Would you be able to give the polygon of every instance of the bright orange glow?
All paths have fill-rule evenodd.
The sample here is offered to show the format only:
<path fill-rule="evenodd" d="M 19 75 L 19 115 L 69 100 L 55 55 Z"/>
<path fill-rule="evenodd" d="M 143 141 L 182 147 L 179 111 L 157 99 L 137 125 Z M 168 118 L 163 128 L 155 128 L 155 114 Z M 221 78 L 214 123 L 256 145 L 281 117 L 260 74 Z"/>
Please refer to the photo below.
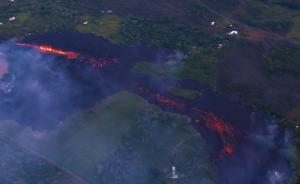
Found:
<path fill-rule="evenodd" d="M 17 46 L 27 47 L 36 49 L 41 52 L 44 53 L 51 54 L 68 58 L 68 59 L 72 59 L 86 63 L 90 65 L 95 69 L 107 68 L 108 67 L 112 65 L 117 63 L 117 60 L 115 59 L 107 59 L 103 58 L 97 59 L 93 57 L 89 56 L 85 56 L 75 52 L 70 51 L 66 51 L 59 49 L 53 48 L 52 46 L 44 45 L 35 45 L 23 43 L 16 43 Z"/>
<path fill-rule="evenodd" d="M 205 125 L 209 128 L 217 132 L 225 143 L 225 140 L 226 136 L 230 136 L 230 137 L 234 135 L 233 132 L 233 128 L 227 124 L 222 120 L 220 119 L 214 114 L 210 112 L 205 112 L 203 117 Z"/>
<path fill-rule="evenodd" d="M 194 107 L 193 111 L 197 112 L 197 118 L 201 118 L 203 121 L 205 126 L 218 134 L 223 144 L 223 148 L 221 152 L 223 154 L 229 154 L 229 155 L 233 153 L 234 149 L 236 135 L 237 133 L 231 125 L 225 122 L 214 114 L 215 113 L 209 112 L 202 112 L 202 111 L 195 108 Z M 196 121 L 198 124 L 200 121 L 201 120 Z"/>
<path fill-rule="evenodd" d="M 230 146 L 224 146 L 224 147 L 222 151 L 223 155 L 224 153 L 230 155 L 234 152 L 233 151 L 234 147 L 229 145 Z"/>
<path fill-rule="evenodd" d="M 162 106 L 171 108 L 174 110 L 182 111 L 191 113 L 191 118 L 197 123 L 203 123 L 205 127 L 211 130 L 217 134 L 220 139 L 222 143 L 222 147 L 221 153 L 230 155 L 233 154 L 236 145 L 237 131 L 231 125 L 215 115 L 214 113 L 202 111 L 202 110 L 195 107 L 189 107 L 189 104 L 184 103 L 180 102 L 176 99 L 172 99 L 164 94 L 159 94 L 156 90 L 137 84 L 135 85 L 139 92 L 153 98 L 154 100 Z M 93 57 L 89 56 L 85 56 L 75 52 L 70 51 L 66 51 L 54 48 L 52 46 L 40 45 L 34 45 L 22 43 L 17 43 L 18 46 L 34 48 L 43 53 L 53 54 L 89 64 L 91 66 L 95 69 L 99 69 L 108 67 L 118 62 L 116 59 L 99 58 L 97 59 Z"/>
<path fill-rule="evenodd" d="M 206 127 L 216 133 L 220 138 L 223 147 L 221 151 L 221 154 L 225 154 L 229 155 L 233 154 L 234 150 L 236 146 L 236 138 L 238 138 L 236 129 L 234 129 L 231 125 L 215 115 L 214 113 L 210 112 L 206 112 L 198 108 L 194 107 L 189 108 L 187 104 L 179 102 L 175 99 L 170 98 L 166 96 L 164 96 L 149 88 L 138 84 L 135 84 L 138 91 L 149 96 L 151 96 L 155 98 L 156 102 L 164 106 L 170 107 L 176 110 L 190 112 L 194 113 L 192 117 L 196 123 L 203 123 L 205 127 Z"/>
<path fill-rule="evenodd" d="M 17 43 L 16 45 L 26 47 L 34 48 L 40 51 L 40 52 L 52 54 L 62 56 L 68 57 L 66 58 L 71 59 L 76 59 L 78 56 L 78 54 L 74 52 L 59 50 L 61 49 L 56 49 L 51 46 L 43 45 L 34 45 L 21 43 Z"/>

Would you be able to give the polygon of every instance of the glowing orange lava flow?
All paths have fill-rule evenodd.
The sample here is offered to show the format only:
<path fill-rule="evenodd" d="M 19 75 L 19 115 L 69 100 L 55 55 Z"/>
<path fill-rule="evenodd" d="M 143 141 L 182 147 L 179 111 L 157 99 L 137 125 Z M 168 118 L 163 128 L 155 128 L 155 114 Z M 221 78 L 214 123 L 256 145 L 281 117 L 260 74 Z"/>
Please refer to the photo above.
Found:
<path fill-rule="evenodd" d="M 161 94 L 156 94 L 155 96 L 157 101 L 160 103 L 161 103 L 174 108 L 180 109 L 184 108 L 185 105 L 174 100 L 166 97 L 164 96 L 159 95 Z"/>
<path fill-rule="evenodd" d="M 70 51 L 66 51 L 59 49 L 53 48 L 52 46 L 42 45 L 35 45 L 23 43 L 16 43 L 17 46 L 28 47 L 36 49 L 41 52 L 44 53 L 56 55 L 65 57 L 69 59 L 72 59 L 90 64 L 94 69 L 99 69 L 103 68 L 108 67 L 118 62 L 117 61 L 116 59 L 105 59 L 103 58 L 97 59 L 93 57 L 87 56 L 82 55 L 78 53 Z"/>
<path fill-rule="evenodd" d="M 210 112 L 204 112 L 203 114 L 203 118 L 205 125 L 205 126 L 214 131 L 219 135 L 221 139 L 223 144 L 223 148 L 222 153 L 231 154 L 233 153 L 234 145 L 233 141 L 234 143 L 235 133 L 233 127 L 226 123 L 221 119 L 219 118 L 214 114 Z"/>
<path fill-rule="evenodd" d="M 195 107 L 189 108 L 187 104 L 178 102 L 174 99 L 168 98 L 170 97 L 163 96 L 154 91 L 149 88 L 139 85 L 137 85 L 137 89 L 144 94 L 146 93 L 151 96 L 155 98 L 156 101 L 160 104 L 164 106 L 170 107 L 176 110 L 190 112 L 193 114 L 192 117 L 196 123 L 198 123 L 203 122 L 205 127 L 215 132 L 219 136 L 223 146 L 223 147 L 220 153 L 229 155 L 233 154 L 236 144 L 237 133 L 238 133 L 231 125 L 225 122 L 214 114 L 215 113 L 202 111 L 202 110 Z"/>
<path fill-rule="evenodd" d="M 68 57 L 66 58 L 70 59 L 76 59 L 78 56 L 78 54 L 74 52 L 59 50 L 61 49 L 56 49 L 51 46 L 43 45 L 35 45 L 20 43 L 16 43 L 17 46 L 21 46 L 26 47 L 34 48 L 40 51 L 40 52 L 52 54 L 62 56 Z"/>
<path fill-rule="evenodd" d="M 214 114 L 215 113 L 209 112 L 205 112 L 197 108 L 192 108 L 192 111 L 196 113 L 195 118 L 195 122 L 198 123 L 203 122 L 205 126 L 218 134 L 222 142 L 223 146 L 221 153 L 230 155 L 234 153 L 233 152 L 235 147 L 235 138 L 237 138 L 237 136 L 238 132 L 229 124 L 225 122 Z"/>

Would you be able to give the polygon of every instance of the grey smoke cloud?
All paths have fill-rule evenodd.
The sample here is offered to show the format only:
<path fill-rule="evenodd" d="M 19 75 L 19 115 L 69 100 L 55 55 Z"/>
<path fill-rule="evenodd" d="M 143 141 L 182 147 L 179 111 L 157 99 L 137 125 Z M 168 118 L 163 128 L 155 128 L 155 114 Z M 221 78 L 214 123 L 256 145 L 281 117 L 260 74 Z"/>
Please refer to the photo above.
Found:
<path fill-rule="evenodd" d="M 76 63 L 69 66 L 67 61 L 48 56 L 42 55 L 33 49 L 15 47 L 15 41 L 11 41 L 6 43 L 0 44 L 0 52 L 4 53 L 10 70 L 1 81 L 2 85 L 10 86 L 9 90 L 0 90 L 0 98 L 5 100 L 0 102 L 0 130 L 13 138 L 18 142 L 29 147 L 36 148 L 42 146 L 36 142 L 42 141 L 53 135 L 51 131 L 45 131 L 42 129 L 47 129 L 51 123 L 57 122 L 65 119 L 64 114 L 71 114 L 80 107 L 92 104 L 103 94 L 111 92 L 110 87 L 105 84 L 100 75 L 95 74 L 90 70 L 79 65 L 80 70 L 76 70 Z M 124 137 L 122 143 L 125 145 L 113 154 L 102 164 L 112 170 L 103 171 L 104 177 L 102 177 L 103 183 L 119 183 L 124 183 L 125 178 L 130 183 L 134 183 L 137 175 L 142 183 L 156 183 L 155 181 L 151 182 L 149 176 L 150 171 L 152 177 L 162 177 L 166 180 L 169 180 L 169 174 L 172 163 L 166 169 L 165 173 L 152 169 L 151 165 L 143 164 L 146 157 L 141 159 L 138 167 L 131 164 L 136 159 L 135 154 L 131 155 L 131 147 L 137 147 L 144 144 L 141 140 L 136 140 L 135 132 L 130 132 L 128 136 Z M 156 131 L 160 126 L 154 127 L 150 124 L 158 123 L 146 116 L 142 116 L 145 120 L 144 124 L 150 127 L 141 127 L 137 133 L 143 133 L 145 128 L 149 130 L 148 143 L 156 149 L 164 150 L 165 146 L 160 139 L 161 137 L 160 132 L 168 139 L 172 140 L 171 131 L 167 128 L 161 127 L 160 131 Z M 66 158 L 65 153 L 55 148 L 62 143 L 59 139 L 52 144 L 43 144 L 45 150 L 51 150 L 51 155 L 53 160 L 61 158 L 67 162 L 72 157 Z M 86 171 L 86 175 L 92 175 L 97 171 L 100 176 L 101 165 L 96 169 L 90 171 L 88 167 L 82 167 L 80 171 Z M 80 155 L 82 150 L 79 149 L 81 145 L 77 144 L 80 140 L 69 145 L 79 152 L 72 152 L 73 155 Z M 121 172 L 126 171 L 126 175 L 123 180 L 117 181 L 115 176 L 119 167 Z M 180 165 L 192 165 L 189 155 L 183 155 L 184 160 L 180 160 Z M 110 144 L 109 136 L 105 139 L 97 139 L 97 143 L 102 141 L 103 145 Z M 201 171 L 205 170 L 204 166 L 193 168 Z M 119 164 L 119 160 L 129 160 L 124 164 Z M 1 121 L 1 119 L 14 119 L 14 121 Z M 20 124 L 24 124 L 27 128 L 20 126 Z M 97 153 L 91 153 L 97 158 Z M 180 172 L 180 166 L 177 171 Z M 68 69 L 73 66 L 72 70 Z M 129 141 L 130 145 L 126 146 Z M 84 103 L 88 100 L 88 104 Z M 91 181 L 95 180 L 91 177 Z M 129 158 L 126 157 L 129 153 Z M 158 113 L 155 117 L 159 116 Z"/>
<path fill-rule="evenodd" d="M 95 74 L 87 67 L 78 63 L 73 63 L 69 65 L 70 61 L 48 55 L 42 54 L 33 49 L 17 47 L 14 40 L 0 44 L 0 65 L 1 69 L 0 90 L 0 145 L 3 137 L 7 137 L 7 140 L 12 140 L 11 147 L 20 145 L 25 145 L 28 149 L 29 147 L 38 149 L 41 146 L 35 142 L 48 136 L 51 132 L 59 127 L 59 123 L 75 112 L 94 105 L 104 93 L 110 92 L 110 87 L 104 88 L 99 87 L 103 82 L 101 75 Z M 15 152 L 5 154 L 5 157 L 0 154 L 0 183 L 4 183 L 1 180 L 7 177 L 3 170 L 15 170 L 7 173 L 11 175 L 11 182 L 5 179 L 5 183 L 11 183 L 16 181 L 13 177 L 17 179 L 23 178 L 19 173 L 36 173 L 37 166 L 26 169 L 21 166 L 24 162 L 18 161 L 20 153 Z M 19 165 L 12 167 L 8 165 L 1 167 L 2 162 L 8 163 L 16 161 Z M 4 147 L 3 152 L 8 151 Z M 9 154 L 10 160 L 6 157 Z"/>
<path fill-rule="evenodd" d="M 55 117 L 59 116 L 59 112 L 65 106 L 56 106 L 57 100 L 58 100 L 67 104 L 67 100 L 62 97 L 68 96 L 69 92 L 68 84 L 71 81 L 67 74 L 60 69 L 55 70 L 49 69 L 55 66 L 55 62 L 57 62 L 53 57 L 45 56 L 41 56 L 41 54 L 34 50 L 23 49 L 16 47 L 14 41 L 10 41 L 0 45 L 0 64 L 2 80 L 0 82 L 0 95 L 2 100 L 0 103 L 1 108 L 0 111 L 1 118 L 7 118 L 4 116 L 13 116 L 10 118 L 16 118 L 17 120 L 30 122 L 41 122 L 50 123 L 50 121 L 55 121 Z"/>
<path fill-rule="evenodd" d="M 0 71 L 1 80 L 0 81 L 0 99 L 0 119 L 15 119 L 19 122 L 31 126 L 35 129 L 41 129 L 54 128 L 61 121 L 71 114 L 84 108 L 90 107 L 106 94 L 111 92 L 111 87 L 100 88 L 106 81 L 102 79 L 101 74 L 97 71 L 93 71 L 90 67 L 82 63 L 66 60 L 49 55 L 42 54 L 34 49 L 19 47 L 15 45 L 15 41 L 12 40 L 7 42 L 0 44 Z"/>
<path fill-rule="evenodd" d="M 32 49 L 16 47 L 14 41 L 10 41 L 5 43 L 0 44 L 0 53 L 3 53 L 2 62 L 4 67 L 2 77 L 0 81 L 0 119 L 14 119 L 19 123 L 38 129 L 45 129 L 52 128 L 61 120 L 65 119 L 65 114 L 71 114 L 83 107 L 89 106 L 94 103 L 104 93 L 109 93 L 110 91 L 107 87 L 103 88 L 103 81 L 99 75 L 94 75 L 91 70 L 82 68 L 82 65 L 73 64 L 70 66 L 63 60 L 48 56 L 42 55 L 38 52 Z M 225 174 L 229 184 L 234 183 L 240 183 L 247 178 L 249 183 L 258 182 L 258 180 L 265 180 L 260 183 L 273 184 L 282 184 L 286 182 L 284 173 L 289 173 L 289 168 L 286 168 L 285 161 L 281 162 L 270 169 L 266 167 L 261 177 L 254 181 L 250 180 L 258 175 L 262 167 L 258 163 L 266 158 L 270 155 L 270 150 L 274 150 L 272 153 L 284 151 L 285 148 L 274 149 L 279 145 L 275 145 L 276 139 L 273 135 L 277 133 L 278 127 L 270 127 L 266 130 L 256 130 L 256 133 L 251 135 L 252 143 L 250 151 L 246 146 L 240 151 L 241 157 L 246 160 L 234 160 L 225 165 Z M 23 129 L 16 133 L 16 137 L 29 145 L 33 139 L 38 139 L 47 136 L 47 132 L 28 129 Z M 254 148 L 261 149 L 260 155 L 256 155 L 256 152 Z M 164 85 L 157 83 L 158 87 Z M 154 145 L 159 145 L 159 141 Z M 164 144 L 159 146 L 163 148 Z M 71 71 L 69 67 L 73 67 Z M 76 67 L 80 67 L 79 71 Z M 7 123 L 11 125 L 15 123 Z M 144 176 L 144 172 L 140 175 Z"/>

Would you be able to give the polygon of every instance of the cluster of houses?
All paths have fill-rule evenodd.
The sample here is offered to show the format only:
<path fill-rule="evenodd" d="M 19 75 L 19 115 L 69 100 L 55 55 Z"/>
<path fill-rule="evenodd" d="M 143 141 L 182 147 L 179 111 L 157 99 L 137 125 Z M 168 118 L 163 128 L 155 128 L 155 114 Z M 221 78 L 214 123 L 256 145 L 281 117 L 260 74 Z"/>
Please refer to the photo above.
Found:
<path fill-rule="evenodd" d="M 11 17 L 10 18 L 9 16 L 8 21 L 12 21 L 16 20 L 16 17 L 14 16 Z M 3 25 L 5 24 L 2 22 L 0 22 L 0 26 Z M 9 1 L 14 2 L 16 0 L 11 0 Z"/>
<path fill-rule="evenodd" d="M 226 33 L 226 34 L 230 36 L 234 36 L 239 34 L 240 33 L 236 30 L 231 28 L 235 27 L 231 24 L 229 26 L 231 29 L 232 30 Z M 221 49 L 223 46 L 222 42 L 221 44 L 220 42 L 217 47 L 219 49 Z M 213 20 L 210 24 L 210 26 L 215 26 L 216 22 L 214 21 Z"/>

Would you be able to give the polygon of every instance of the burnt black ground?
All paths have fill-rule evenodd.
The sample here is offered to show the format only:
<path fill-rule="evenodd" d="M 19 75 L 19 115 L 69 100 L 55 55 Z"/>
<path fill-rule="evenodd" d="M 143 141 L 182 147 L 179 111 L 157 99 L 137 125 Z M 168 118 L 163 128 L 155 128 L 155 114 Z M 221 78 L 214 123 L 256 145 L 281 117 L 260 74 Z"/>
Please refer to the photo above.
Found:
<path fill-rule="evenodd" d="M 195 128 L 203 135 L 207 143 L 207 151 L 215 161 L 218 169 L 218 180 L 220 184 L 267 184 L 280 183 L 286 183 L 291 174 L 291 170 L 286 156 L 290 139 L 288 131 L 278 126 L 270 117 L 242 106 L 236 102 L 232 102 L 225 97 L 209 90 L 206 86 L 190 81 L 169 81 L 173 83 L 177 83 L 191 89 L 197 89 L 204 94 L 197 100 L 188 100 L 173 96 L 166 92 L 165 85 L 151 79 L 131 73 L 130 70 L 135 63 L 145 59 L 154 61 L 158 58 L 163 58 L 172 51 L 148 47 L 141 44 L 130 46 L 122 46 L 112 45 L 107 41 L 89 34 L 67 33 L 52 33 L 54 34 L 41 35 L 28 38 L 24 42 L 40 44 L 49 44 L 53 47 L 80 52 L 81 54 L 99 57 L 112 57 L 118 59 L 119 63 L 107 69 L 95 70 L 85 64 L 58 58 L 54 64 L 46 62 L 40 65 L 42 72 L 37 75 L 39 82 L 50 91 L 51 97 L 55 102 L 45 109 L 35 108 L 35 96 L 28 91 L 23 93 L 26 88 L 24 84 L 29 71 L 24 67 L 20 70 L 12 71 L 19 80 L 15 92 L 8 94 L 1 94 L 1 99 L 6 99 L 4 107 L 0 112 L 0 117 L 5 118 L 8 113 L 12 118 L 36 129 L 52 129 L 72 113 L 91 107 L 105 97 L 123 89 L 136 93 L 165 110 L 189 116 L 193 116 L 192 112 L 185 110 L 181 111 L 158 103 L 153 97 L 139 92 L 132 84 L 137 83 L 145 84 L 156 92 L 185 104 L 189 107 L 197 107 L 202 110 L 212 112 L 245 134 L 237 139 L 237 148 L 233 155 L 220 156 L 221 143 L 218 136 L 200 124 L 194 124 Z M 69 86 L 64 86 L 65 83 L 56 78 L 57 74 L 63 72 L 67 77 Z M 18 48 L 12 45 L 12 49 L 28 50 L 25 48 Z M 282 179 L 278 177 L 282 175 Z"/>

